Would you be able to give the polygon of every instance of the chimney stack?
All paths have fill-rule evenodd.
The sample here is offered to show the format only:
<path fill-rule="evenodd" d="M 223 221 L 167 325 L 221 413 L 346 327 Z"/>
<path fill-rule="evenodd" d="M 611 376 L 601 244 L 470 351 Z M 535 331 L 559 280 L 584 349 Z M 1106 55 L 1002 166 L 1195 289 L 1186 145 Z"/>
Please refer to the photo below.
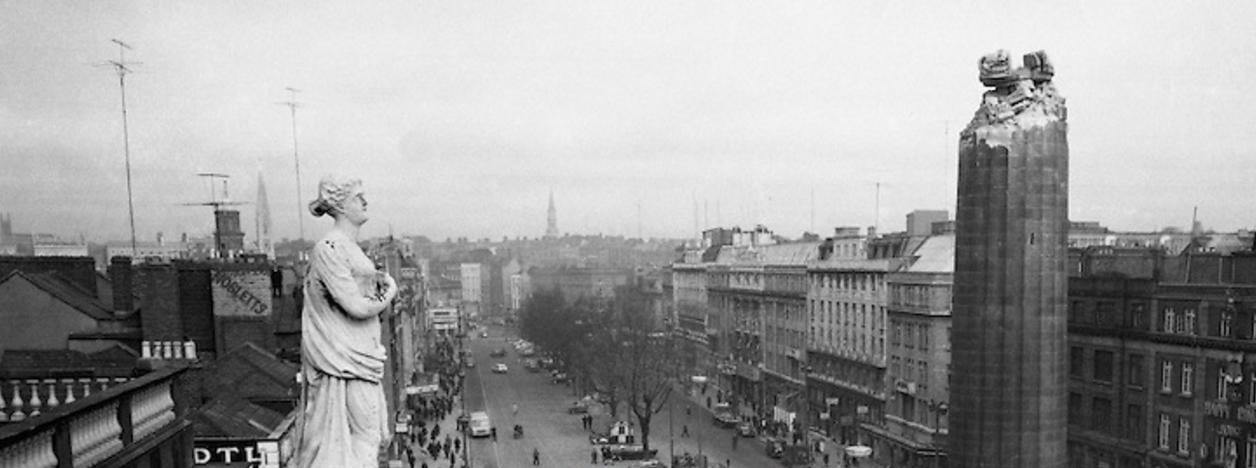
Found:
<path fill-rule="evenodd" d="M 113 289 L 113 306 L 115 313 L 122 314 L 129 313 L 134 310 L 132 259 L 127 256 L 116 256 L 111 258 L 111 262 L 109 272 Z"/>

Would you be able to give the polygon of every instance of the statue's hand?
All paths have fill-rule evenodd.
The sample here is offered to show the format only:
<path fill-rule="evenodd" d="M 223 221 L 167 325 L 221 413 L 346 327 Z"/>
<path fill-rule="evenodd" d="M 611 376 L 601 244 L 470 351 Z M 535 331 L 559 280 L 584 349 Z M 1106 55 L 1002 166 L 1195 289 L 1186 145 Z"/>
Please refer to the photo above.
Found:
<path fill-rule="evenodd" d="M 383 298 L 383 302 L 390 302 L 394 299 L 398 292 L 398 288 L 394 278 L 383 272 L 382 277 L 385 287 Z"/>

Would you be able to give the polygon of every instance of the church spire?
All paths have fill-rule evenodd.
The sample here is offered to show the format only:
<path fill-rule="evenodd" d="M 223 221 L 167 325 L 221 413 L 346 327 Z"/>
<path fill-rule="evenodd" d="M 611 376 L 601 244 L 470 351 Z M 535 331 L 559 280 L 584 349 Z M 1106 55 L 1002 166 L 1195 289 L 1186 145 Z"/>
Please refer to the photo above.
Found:
<path fill-rule="evenodd" d="M 549 203 L 547 217 L 547 227 L 545 237 L 548 238 L 557 238 L 559 234 L 557 226 L 557 218 L 556 209 L 554 201 L 553 191 L 551 189 L 549 196 Z"/>

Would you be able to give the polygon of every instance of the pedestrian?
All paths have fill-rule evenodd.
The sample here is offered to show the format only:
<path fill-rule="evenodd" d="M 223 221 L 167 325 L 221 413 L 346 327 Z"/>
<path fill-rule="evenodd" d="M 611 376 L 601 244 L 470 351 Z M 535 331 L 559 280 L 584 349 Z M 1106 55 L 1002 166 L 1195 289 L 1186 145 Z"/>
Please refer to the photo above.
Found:
<path fill-rule="evenodd" d="M 689 433 L 688 429 L 687 424 L 683 425 L 682 426 L 682 437 L 689 437 Z"/>
<path fill-rule="evenodd" d="M 455 452 L 461 450 L 461 439 L 454 439 L 454 448 Z"/>
<path fill-rule="evenodd" d="M 826 452 L 824 453 L 823 454 L 823 462 L 825 467 L 827 468 L 829 464 L 830 459 L 830 455 Z"/>
<path fill-rule="evenodd" d="M 726 459 L 725 464 L 725 468 L 731 468 L 731 461 L 728 459 Z"/>
<path fill-rule="evenodd" d="M 492 427 L 490 430 L 491 439 L 494 441 L 498 440 L 497 439 L 497 432 L 496 427 Z"/>
<path fill-rule="evenodd" d="M 592 464 L 596 465 L 598 463 L 597 458 L 598 460 L 598 454 L 596 449 L 595 449 L 591 451 L 591 458 Z"/>
<path fill-rule="evenodd" d="M 532 457 L 532 465 L 539 465 L 539 459 L 540 455 L 539 453 L 539 449 L 535 448 L 534 449 Z"/>
<path fill-rule="evenodd" d="M 414 455 L 412 450 L 408 449 L 407 450 L 407 458 L 409 463 L 409 467 L 411 468 L 415 468 L 416 457 Z"/>
<path fill-rule="evenodd" d="M 512 403 L 511 407 L 512 411 L 512 417 L 517 416 L 518 411 L 518 407 L 517 403 Z"/>

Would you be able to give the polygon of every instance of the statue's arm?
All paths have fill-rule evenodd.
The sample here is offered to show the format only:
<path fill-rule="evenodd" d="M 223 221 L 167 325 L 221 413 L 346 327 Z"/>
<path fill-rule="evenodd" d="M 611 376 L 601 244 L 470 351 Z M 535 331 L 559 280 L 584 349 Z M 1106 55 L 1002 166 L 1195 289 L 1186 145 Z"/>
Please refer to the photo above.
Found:
<path fill-rule="evenodd" d="M 352 275 L 348 261 L 332 242 L 323 241 L 316 245 L 312 256 L 311 267 L 316 268 L 318 277 L 334 302 L 340 306 L 349 316 L 359 319 L 366 319 L 376 316 L 385 309 L 391 300 L 390 296 L 379 298 L 368 297 L 362 293 Z"/>

